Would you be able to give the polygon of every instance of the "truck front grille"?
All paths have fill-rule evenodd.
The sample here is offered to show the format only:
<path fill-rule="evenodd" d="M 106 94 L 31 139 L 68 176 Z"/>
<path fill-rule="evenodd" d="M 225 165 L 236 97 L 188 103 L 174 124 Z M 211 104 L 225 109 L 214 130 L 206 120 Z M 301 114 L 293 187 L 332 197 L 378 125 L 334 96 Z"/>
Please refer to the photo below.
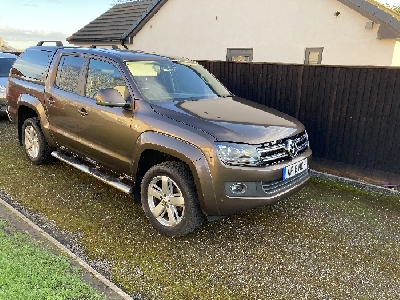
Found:
<path fill-rule="evenodd" d="M 283 181 L 282 179 L 274 181 L 266 182 L 261 182 L 262 188 L 264 192 L 267 196 L 273 196 L 298 184 L 305 179 L 308 175 L 308 170 L 305 171 L 294 176 L 288 179 Z"/>
<path fill-rule="evenodd" d="M 272 142 L 265 143 L 256 149 L 260 155 L 261 159 L 261 165 L 266 166 L 273 165 L 289 159 L 293 157 L 297 156 L 304 152 L 309 146 L 308 135 L 305 131 L 292 137 Z M 292 154 L 288 149 L 288 147 L 292 149 Z"/>

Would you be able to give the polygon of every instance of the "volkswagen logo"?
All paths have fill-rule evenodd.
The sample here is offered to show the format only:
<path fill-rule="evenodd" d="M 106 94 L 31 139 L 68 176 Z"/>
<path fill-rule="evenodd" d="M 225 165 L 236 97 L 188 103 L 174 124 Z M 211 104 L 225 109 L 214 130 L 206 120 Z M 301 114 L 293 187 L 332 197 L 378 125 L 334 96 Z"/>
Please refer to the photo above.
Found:
<path fill-rule="evenodd" d="M 298 154 L 298 149 L 297 145 L 293 140 L 289 139 L 285 142 L 285 150 L 289 153 L 290 157 L 296 157 Z"/>

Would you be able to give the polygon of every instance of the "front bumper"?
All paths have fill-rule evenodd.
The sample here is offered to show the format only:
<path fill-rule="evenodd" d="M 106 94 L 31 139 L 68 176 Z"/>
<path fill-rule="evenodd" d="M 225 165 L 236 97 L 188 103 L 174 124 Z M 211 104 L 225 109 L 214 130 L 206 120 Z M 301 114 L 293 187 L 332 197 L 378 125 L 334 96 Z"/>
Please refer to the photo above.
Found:
<path fill-rule="evenodd" d="M 279 201 L 300 190 L 310 179 L 308 169 L 286 180 L 282 179 L 282 170 L 283 168 L 307 158 L 309 164 L 312 150 L 308 149 L 299 156 L 283 163 L 268 167 L 263 168 L 243 167 L 230 167 L 217 163 L 219 168 L 214 168 L 218 174 L 214 174 L 214 187 L 219 215 L 229 215 L 239 213 L 249 209 L 271 205 Z M 236 183 L 240 183 L 245 184 L 247 188 L 245 192 L 239 195 L 235 194 L 231 191 L 230 186 Z"/>

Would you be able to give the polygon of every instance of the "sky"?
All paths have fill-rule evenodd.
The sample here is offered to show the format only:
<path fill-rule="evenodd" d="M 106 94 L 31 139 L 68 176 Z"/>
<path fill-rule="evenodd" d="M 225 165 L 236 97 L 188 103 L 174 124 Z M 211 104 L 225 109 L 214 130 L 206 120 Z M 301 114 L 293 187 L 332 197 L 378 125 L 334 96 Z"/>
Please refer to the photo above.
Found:
<path fill-rule="evenodd" d="M 34 45 L 41 40 L 61 40 L 64 44 L 67 37 L 68 37 L 105 12 L 117 1 L 113 0 L 17 0 L 0 0 L 0 35 L 7 43 L 10 46 L 20 50 L 24 49 L 29 46 Z M 400 0 L 378 0 L 378 2 L 394 5 L 400 4 Z M 200 0 L 186 0 L 189 1 L 202 1 Z"/>
<path fill-rule="evenodd" d="M 71 35 L 102 14 L 112 7 L 113 0 L 12 0 L 0 0 L 0 35 L 7 43 L 10 46 L 21 50 L 29 46 L 34 45 L 41 40 L 60 40 L 64 43 L 67 37 Z"/>

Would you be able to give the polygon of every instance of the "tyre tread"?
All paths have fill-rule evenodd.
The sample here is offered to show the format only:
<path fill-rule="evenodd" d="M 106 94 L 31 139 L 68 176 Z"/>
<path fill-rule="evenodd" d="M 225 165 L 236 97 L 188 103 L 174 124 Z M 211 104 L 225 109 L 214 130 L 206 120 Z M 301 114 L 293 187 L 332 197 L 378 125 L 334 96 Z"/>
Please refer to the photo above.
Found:
<path fill-rule="evenodd" d="M 54 151 L 54 147 L 50 146 L 44 136 L 43 132 L 41 128 L 40 121 L 38 117 L 33 117 L 26 119 L 23 124 L 22 131 L 23 133 L 25 129 L 25 127 L 29 124 L 34 127 L 38 134 L 39 140 L 40 152 L 37 160 L 32 160 L 26 152 L 25 150 L 25 152 L 27 156 L 31 161 L 33 163 L 37 165 L 48 163 L 53 161 L 54 160 L 52 156 L 51 157 L 51 152 Z M 23 139 L 23 145 L 24 143 L 24 137 Z"/>
<path fill-rule="evenodd" d="M 141 196 L 143 208 L 154 227 L 165 234 L 171 236 L 182 236 L 194 231 L 202 224 L 205 218 L 198 201 L 196 189 L 192 174 L 186 165 L 181 162 L 171 161 L 167 161 L 154 166 L 148 170 L 143 178 L 141 186 Z M 147 190 L 145 183 L 151 175 L 151 174 L 156 172 L 169 173 L 177 176 L 177 184 L 186 184 L 186 187 L 180 186 L 181 189 L 185 189 L 188 196 L 185 200 L 185 221 L 183 224 L 179 224 L 175 227 L 170 228 L 166 228 L 150 217 L 149 217 L 147 209 Z"/>

